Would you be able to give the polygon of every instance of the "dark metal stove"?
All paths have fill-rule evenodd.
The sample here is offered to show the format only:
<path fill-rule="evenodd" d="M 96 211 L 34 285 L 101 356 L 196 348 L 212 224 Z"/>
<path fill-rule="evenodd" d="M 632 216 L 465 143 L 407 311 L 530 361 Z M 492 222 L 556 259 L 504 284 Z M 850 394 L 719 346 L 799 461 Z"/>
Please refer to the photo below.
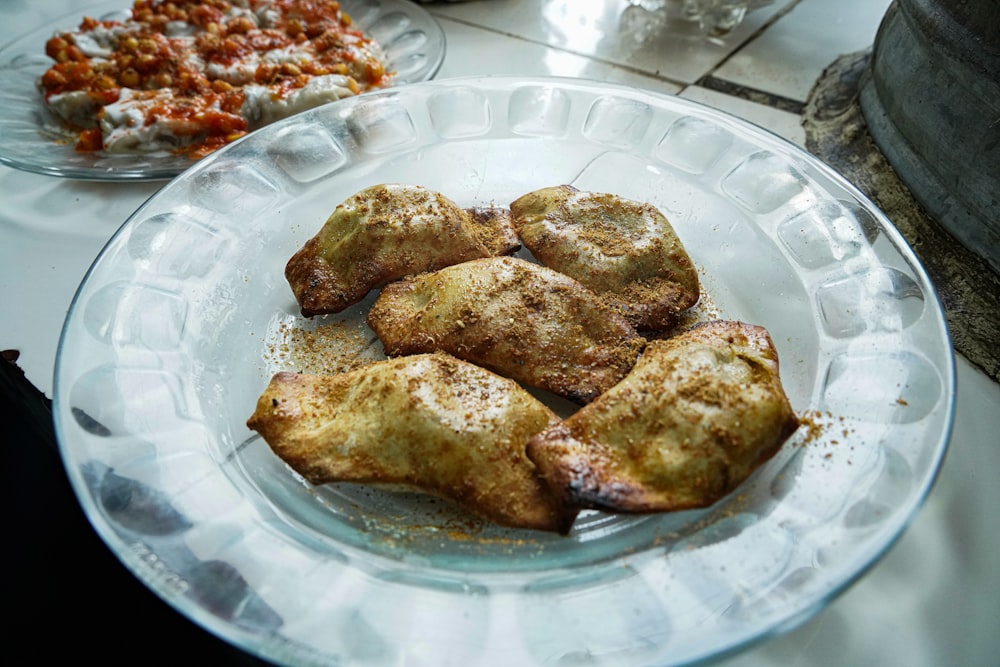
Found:
<path fill-rule="evenodd" d="M 993 0 L 961 0 L 944 5 L 936 0 L 897 0 L 887 11 L 873 49 L 841 57 L 830 66 L 815 85 L 803 115 L 807 148 L 839 171 L 866 194 L 888 215 L 917 253 L 936 286 L 947 315 L 956 351 L 996 380 L 1000 378 L 1000 118 L 1000 30 L 1000 5 Z"/>

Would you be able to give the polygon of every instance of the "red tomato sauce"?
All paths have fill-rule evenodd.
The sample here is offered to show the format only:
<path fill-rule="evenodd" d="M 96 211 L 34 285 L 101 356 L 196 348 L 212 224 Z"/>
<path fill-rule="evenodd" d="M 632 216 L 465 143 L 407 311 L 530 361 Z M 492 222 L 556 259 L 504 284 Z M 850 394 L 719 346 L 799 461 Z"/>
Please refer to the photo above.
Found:
<path fill-rule="evenodd" d="M 157 104 L 145 109 L 145 126 L 169 119 L 172 134 L 181 139 L 182 151 L 199 158 L 249 131 L 249 121 L 240 114 L 245 98 L 240 86 L 250 83 L 266 86 L 274 99 L 281 99 L 310 82 L 314 77 L 334 74 L 348 77 L 343 87 L 355 94 L 392 84 L 376 42 L 352 27 L 351 17 L 341 10 L 339 2 L 315 0 L 249 0 L 250 13 L 226 0 L 135 0 L 130 21 L 120 22 L 85 18 L 76 30 L 58 33 L 45 43 L 46 54 L 55 61 L 39 80 L 46 101 L 68 93 L 82 93 L 97 112 L 84 123 L 79 122 L 77 150 L 92 151 L 105 148 L 101 128 L 103 108 L 120 100 L 123 88 L 135 91 L 159 91 Z M 97 43 L 112 53 L 87 55 L 88 44 Z M 268 26 L 260 26 L 257 17 L 267 17 Z M 249 80 L 245 80 L 247 68 L 253 68 Z"/>

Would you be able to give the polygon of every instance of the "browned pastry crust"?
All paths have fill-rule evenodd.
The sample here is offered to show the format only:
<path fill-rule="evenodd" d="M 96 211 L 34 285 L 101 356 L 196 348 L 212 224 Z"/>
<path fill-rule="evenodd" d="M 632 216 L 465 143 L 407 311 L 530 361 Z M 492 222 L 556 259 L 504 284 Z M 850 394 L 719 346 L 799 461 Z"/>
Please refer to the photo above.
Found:
<path fill-rule="evenodd" d="M 691 307 L 698 301 L 700 289 L 697 271 L 667 218 L 654 206 L 603 193 L 584 192 L 568 185 L 540 189 L 524 195 L 510 204 L 515 228 L 523 243 L 543 264 L 577 279 L 615 307 L 639 330 L 666 330 L 675 326 L 678 312 Z"/>
<path fill-rule="evenodd" d="M 485 519 L 512 527 L 568 532 L 577 512 L 566 508 L 549 490 L 524 452 L 529 438 L 558 420 L 548 408 L 513 381 L 444 354 L 430 354 L 387 360 L 339 375 L 321 376 L 284 372 L 274 375 L 247 424 L 262 435 L 276 455 L 313 484 L 343 481 L 399 485 L 449 498 Z"/>
<path fill-rule="evenodd" d="M 368 313 L 368 323 L 382 342 L 387 355 L 396 356 L 441 350 L 537 388 L 545 389 L 583 404 L 616 384 L 629 372 L 646 341 L 618 314 L 577 281 L 545 267 L 515 257 L 496 257 L 467 262 L 386 285 Z"/>
<path fill-rule="evenodd" d="M 285 275 L 304 316 L 336 313 L 363 299 L 369 292 L 391 280 L 472 259 L 513 252 L 519 247 L 512 230 L 501 230 L 507 218 L 501 215 L 473 217 L 470 213 L 442 195 L 422 187 L 399 184 L 381 184 L 364 189 L 337 206 L 320 231 L 292 256 L 286 266 Z"/>
<path fill-rule="evenodd" d="M 570 505 L 621 512 L 656 512 L 708 506 L 729 493 L 781 447 L 799 424 L 780 382 L 777 353 L 765 328 L 737 322 L 717 321 L 704 324 L 669 339 L 650 341 L 631 373 L 622 382 L 567 419 L 532 438 L 527 452 L 551 486 Z"/>
<path fill-rule="evenodd" d="M 469 227 L 472 232 L 487 249 L 491 256 L 498 256 L 509 255 L 521 249 L 522 244 L 514 229 L 510 209 L 502 207 L 473 207 L 465 209 L 471 217 L 474 224 Z"/>

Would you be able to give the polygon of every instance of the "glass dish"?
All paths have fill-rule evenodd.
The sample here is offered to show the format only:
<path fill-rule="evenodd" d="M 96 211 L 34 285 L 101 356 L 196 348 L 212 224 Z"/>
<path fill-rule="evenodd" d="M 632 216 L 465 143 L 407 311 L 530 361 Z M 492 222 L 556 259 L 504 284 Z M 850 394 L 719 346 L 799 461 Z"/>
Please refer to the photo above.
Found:
<path fill-rule="evenodd" d="M 950 435 L 954 393 L 953 357 L 942 309 L 922 267 L 888 219 L 839 175 L 800 149 L 736 118 L 683 99 L 582 80 L 496 77 L 422 83 L 345 100 L 266 127 L 203 160 L 163 188 L 131 216 L 94 264 L 74 299 L 62 335 L 55 378 L 55 422 L 68 474 L 94 527 L 136 576 L 188 617 L 251 653 L 285 664 L 615 664 L 685 664 L 730 652 L 808 619 L 876 562 L 908 524 L 932 485 Z M 568 537 L 503 529 L 477 522 L 443 502 L 345 484 L 312 488 L 284 466 L 244 424 L 273 371 L 315 369 L 327 362 L 382 354 L 363 318 L 371 299 L 339 315 L 304 321 L 282 275 L 285 262 L 344 198 L 382 181 L 417 183 L 441 192 L 463 206 L 505 204 L 527 191 L 562 183 L 651 202 L 666 213 L 701 272 L 705 294 L 699 316 L 738 319 L 768 327 L 780 353 L 782 379 L 804 427 L 736 492 L 708 509 L 628 518 L 587 511 Z"/>
<path fill-rule="evenodd" d="M 144 154 L 112 154 L 101 151 L 82 153 L 74 150 L 75 134 L 68 132 L 45 106 L 37 89 L 37 80 L 53 63 L 45 54 L 44 45 L 56 30 L 76 28 L 85 15 L 107 20 L 127 18 L 128 0 L 116 0 L 91 6 L 23 36 L 0 49 L 0 149 L 0 164 L 35 173 L 86 180 L 158 180 L 171 178 L 193 165 L 192 159 L 164 151 Z M 437 21 L 423 8 L 407 0 L 342 0 L 341 5 L 351 16 L 355 24 L 377 39 L 386 52 L 391 70 L 397 72 L 396 85 L 430 80 L 437 73 L 444 59 L 446 45 L 444 33 Z"/>

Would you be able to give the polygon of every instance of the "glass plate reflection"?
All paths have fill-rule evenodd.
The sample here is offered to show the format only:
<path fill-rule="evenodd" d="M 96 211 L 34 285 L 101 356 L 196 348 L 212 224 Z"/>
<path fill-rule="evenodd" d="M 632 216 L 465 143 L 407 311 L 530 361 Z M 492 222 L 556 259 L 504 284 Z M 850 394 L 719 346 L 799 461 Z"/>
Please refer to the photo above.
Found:
<path fill-rule="evenodd" d="M 954 391 L 953 360 L 942 310 L 922 268 L 886 217 L 833 171 L 799 149 L 727 114 L 678 98 L 580 80 L 484 78 L 415 84 L 330 105 L 270 126 L 206 158 L 164 187 L 132 216 L 96 261 L 74 300 L 63 332 L 55 380 L 55 420 L 68 473 L 94 526 L 137 577 L 187 616 L 251 653 L 286 664 L 682 664 L 711 658 L 797 624 L 824 606 L 879 558 L 912 518 L 933 482 L 950 433 Z M 783 383 L 805 424 L 779 454 L 729 497 L 704 510 L 640 517 L 584 513 L 568 538 L 477 523 L 445 502 L 351 485 L 309 486 L 284 466 L 244 424 L 271 373 L 284 369 L 317 370 L 303 340 L 337 340 L 344 358 L 378 357 L 382 351 L 363 321 L 370 300 L 336 316 L 303 321 L 282 273 L 287 260 L 344 198 L 369 185 L 391 181 L 423 184 L 466 206 L 507 203 L 530 190 L 563 183 L 651 202 L 665 212 L 700 270 L 707 297 L 699 315 L 743 320 L 767 327 L 779 350 Z"/>

